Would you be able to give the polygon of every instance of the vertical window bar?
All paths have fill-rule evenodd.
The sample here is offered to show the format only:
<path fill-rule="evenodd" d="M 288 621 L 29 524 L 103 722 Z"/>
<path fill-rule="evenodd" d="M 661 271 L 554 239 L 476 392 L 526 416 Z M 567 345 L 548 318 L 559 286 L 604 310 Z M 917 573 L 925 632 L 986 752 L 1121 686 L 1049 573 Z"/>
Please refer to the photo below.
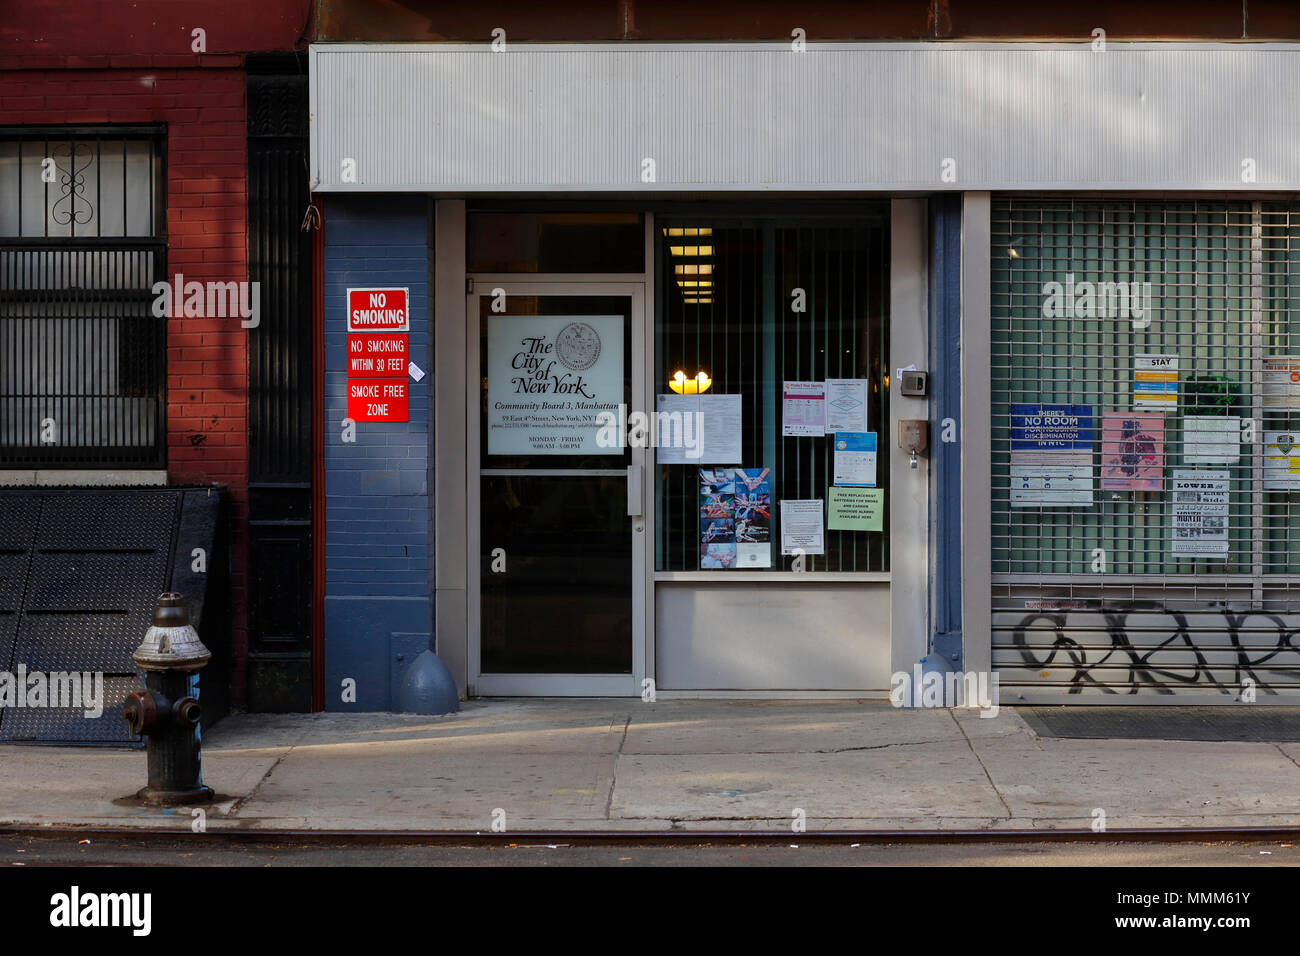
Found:
<path fill-rule="evenodd" d="M 43 237 L 49 238 L 49 221 L 50 215 L 49 192 L 49 183 L 44 181 L 44 176 L 42 179 L 43 209 L 42 208 Z M 49 141 L 47 137 L 43 142 L 44 146 L 42 158 L 52 158 L 52 154 L 49 146 Z M 54 165 L 57 179 L 57 161 Z"/>
<path fill-rule="evenodd" d="M 1252 422 L 1256 430 L 1253 442 L 1248 446 L 1250 455 L 1249 484 L 1251 491 L 1250 524 L 1251 540 L 1258 545 L 1251 548 L 1252 601 L 1257 607 L 1263 600 L 1264 551 L 1267 546 L 1264 536 L 1263 456 L 1255 452 L 1256 444 L 1262 450 L 1264 420 L 1262 368 L 1263 362 L 1263 252 L 1262 207 L 1259 201 L 1251 203 L 1250 248 L 1250 361 L 1247 387 Z"/>

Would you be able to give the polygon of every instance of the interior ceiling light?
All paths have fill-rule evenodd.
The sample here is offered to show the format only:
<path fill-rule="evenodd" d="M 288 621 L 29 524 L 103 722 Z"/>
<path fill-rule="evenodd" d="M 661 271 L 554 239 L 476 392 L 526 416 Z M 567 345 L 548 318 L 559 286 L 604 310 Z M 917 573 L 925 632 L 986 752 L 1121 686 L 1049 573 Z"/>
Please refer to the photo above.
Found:
<path fill-rule="evenodd" d="M 663 230 L 664 235 L 670 237 L 687 237 L 712 236 L 712 228 L 674 227 L 665 227 Z"/>
<path fill-rule="evenodd" d="M 714 248 L 710 245 L 693 245 L 691 246 L 670 246 L 670 251 L 673 256 L 690 257 L 698 257 L 703 256 L 712 257 Z"/>
<path fill-rule="evenodd" d="M 686 263 L 674 265 L 674 271 L 677 276 L 711 276 L 713 273 L 713 264 L 709 263 Z"/>
<path fill-rule="evenodd" d="M 682 288 L 711 289 L 713 284 L 711 280 L 703 280 L 690 279 L 686 280 L 678 280 L 677 284 Z"/>
<path fill-rule="evenodd" d="M 712 304 L 713 300 L 712 297 L 686 297 L 682 300 L 688 304 Z"/>

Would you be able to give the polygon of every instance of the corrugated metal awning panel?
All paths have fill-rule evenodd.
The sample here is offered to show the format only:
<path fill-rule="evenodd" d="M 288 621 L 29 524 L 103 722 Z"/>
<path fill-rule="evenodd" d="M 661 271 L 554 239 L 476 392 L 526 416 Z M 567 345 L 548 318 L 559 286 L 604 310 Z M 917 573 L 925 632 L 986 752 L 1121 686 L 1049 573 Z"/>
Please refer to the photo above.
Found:
<path fill-rule="evenodd" d="M 606 192 L 1058 189 L 1291 189 L 1300 187 L 1300 130 L 1287 91 L 1300 90 L 1300 55 L 1286 45 L 1110 43 L 1099 53 L 1089 44 L 809 44 L 803 53 L 786 44 L 510 45 L 498 52 L 487 44 L 313 45 L 311 55 L 312 179 L 318 191 L 570 191 Z"/>

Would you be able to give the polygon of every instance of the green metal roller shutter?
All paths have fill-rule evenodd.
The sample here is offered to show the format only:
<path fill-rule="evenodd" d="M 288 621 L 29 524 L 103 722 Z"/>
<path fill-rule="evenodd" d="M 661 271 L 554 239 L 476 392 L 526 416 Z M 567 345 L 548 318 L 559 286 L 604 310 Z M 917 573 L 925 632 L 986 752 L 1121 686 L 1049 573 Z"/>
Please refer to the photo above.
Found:
<path fill-rule="evenodd" d="M 992 231 L 992 652 L 1005 700 L 1075 696 L 1076 702 L 1120 695 L 1187 703 L 1192 697 L 1230 702 L 1253 691 L 1260 703 L 1300 690 L 1300 492 L 1264 488 L 1264 435 L 1300 428 L 1300 407 L 1266 407 L 1264 363 L 1266 358 L 1300 355 L 1300 206 L 1263 202 L 1001 198 L 994 201 Z M 1013 404 L 1091 407 L 1091 505 L 1013 504 L 1011 416 Z M 1178 401 L 1164 412 L 1162 456 L 1144 428 L 1129 429 L 1130 443 L 1111 446 L 1110 463 L 1119 478 L 1140 459 L 1139 476 L 1158 464 L 1159 490 L 1102 489 L 1104 413 L 1151 412 L 1134 406 L 1134 356 L 1173 355 L 1178 357 Z M 1226 554 L 1174 554 L 1174 518 L 1197 525 L 1192 542 L 1216 535 L 1220 520 L 1207 505 L 1174 504 L 1174 472 L 1227 472 Z M 1234 426 L 1188 422 L 1190 412 L 1202 418 L 1238 419 L 1239 453 L 1220 464 L 1189 463 L 1189 428 Z M 1139 316 L 1123 292 L 1140 292 L 1149 282 L 1149 301 Z M 1077 291 L 1073 309 L 1064 305 L 1051 282 Z M 1016 497 L 1043 494 L 1027 491 L 1024 467 L 1017 470 Z M 1111 434 L 1122 437 L 1123 420 L 1115 418 Z M 1216 545 L 1183 541 L 1181 548 Z"/>

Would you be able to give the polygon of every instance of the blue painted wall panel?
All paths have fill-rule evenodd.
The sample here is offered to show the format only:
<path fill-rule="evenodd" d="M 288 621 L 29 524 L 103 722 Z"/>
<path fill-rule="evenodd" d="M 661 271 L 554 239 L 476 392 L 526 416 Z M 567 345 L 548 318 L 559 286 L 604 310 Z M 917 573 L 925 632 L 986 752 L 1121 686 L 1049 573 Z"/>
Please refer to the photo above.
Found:
<path fill-rule="evenodd" d="M 406 423 L 355 423 L 355 442 L 343 442 L 342 420 L 346 417 L 346 288 L 351 287 L 408 287 L 410 295 L 409 357 L 427 372 L 430 368 L 428 209 L 420 198 L 369 196 L 331 199 L 326 206 L 324 268 L 325 322 L 325 454 L 326 534 L 325 664 L 327 709 L 372 711 L 392 708 L 391 688 L 401 676 L 393 673 L 392 635 L 431 632 L 433 619 L 429 586 L 432 561 L 429 522 L 428 468 L 431 375 L 417 383 L 409 379 L 410 421 Z M 341 699 L 342 681 L 356 680 L 357 702 L 345 704 Z"/>
<path fill-rule="evenodd" d="M 326 709 L 330 711 L 385 711 L 394 707 L 391 690 L 401 679 L 400 668 L 415 658 L 410 653 L 410 632 L 427 632 L 428 601 L 426 596 L 368 595 L 359 597 L 333 596 L 325 599 L 325 669 Z M 344 702 L 343 691 L 349 680 L 355 690 L 355 702 Z M 395 644 L 403 650 L 404 662 L 397 662 L 393 652 Z"/>

